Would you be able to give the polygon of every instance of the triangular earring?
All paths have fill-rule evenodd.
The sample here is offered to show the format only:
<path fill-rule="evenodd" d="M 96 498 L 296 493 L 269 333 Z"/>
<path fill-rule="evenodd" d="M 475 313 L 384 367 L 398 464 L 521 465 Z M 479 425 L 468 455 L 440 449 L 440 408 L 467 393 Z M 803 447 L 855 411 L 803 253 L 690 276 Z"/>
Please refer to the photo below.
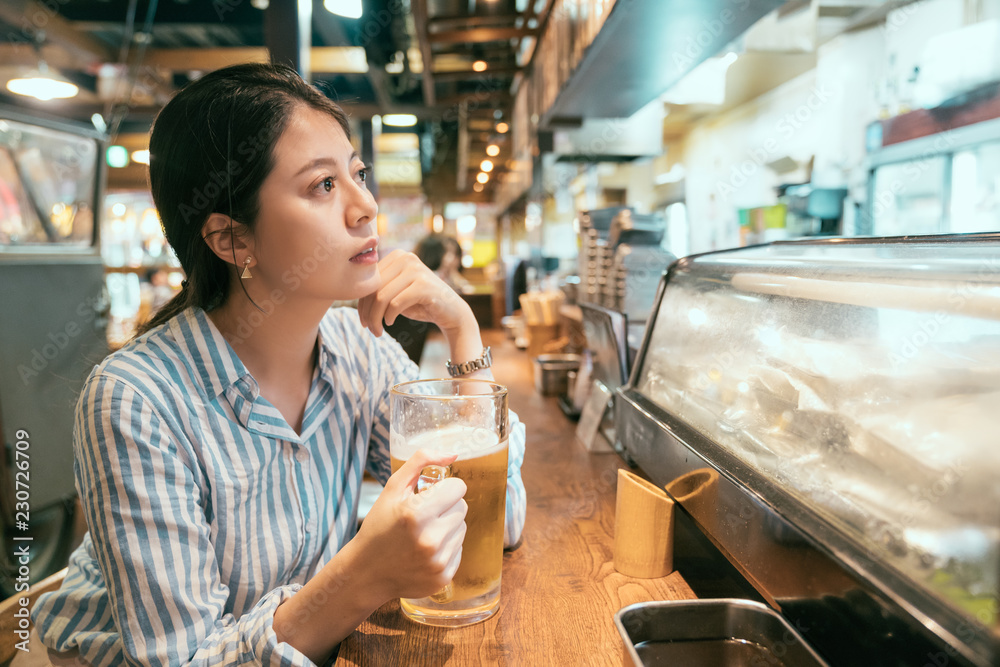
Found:
<path fill-rule="evenodd" d="M 252 258 L 248 256 L 244 262 L 244 270 L 241 275 L 241 279 L 249 279 L 253 277 L 250 271 L 250 265 Z"/>

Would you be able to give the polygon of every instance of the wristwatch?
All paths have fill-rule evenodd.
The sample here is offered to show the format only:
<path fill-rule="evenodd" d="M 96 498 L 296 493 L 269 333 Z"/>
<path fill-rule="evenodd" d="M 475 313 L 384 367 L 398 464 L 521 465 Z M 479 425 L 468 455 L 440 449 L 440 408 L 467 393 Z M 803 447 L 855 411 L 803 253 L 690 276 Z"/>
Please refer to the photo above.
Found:
<path fill-rule="evenodd" d="M 488 346 L 484 348 L 481 358 L 453 365 L 450 359 L 446 362 L 446 367 L 451 377 L 457 377 L 471 373 L 475 371 L 486 369 L 492 366 L 491 348 Z"/>

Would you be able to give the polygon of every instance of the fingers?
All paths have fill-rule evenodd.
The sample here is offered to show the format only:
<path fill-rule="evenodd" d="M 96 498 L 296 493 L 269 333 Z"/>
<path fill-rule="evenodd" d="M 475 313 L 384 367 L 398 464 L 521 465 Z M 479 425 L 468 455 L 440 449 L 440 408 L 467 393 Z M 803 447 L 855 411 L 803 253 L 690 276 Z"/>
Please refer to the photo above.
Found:
<path fill-rule="evenodd" d="M 465 482 L 457 478 L 450 478 L 435 485 L 434 490 L 441 486 L 446 481 L 461 482 L 461 486 L 449 484 L 439 491 L 436 499 L 446 506 L 438 517 L 450 528 L 462 524 L 467 516 L 468 506 L 464 499 L 466 488 Z"/>
<path fill-rule="evenodd" d="M 405 287 L 396 295 L 386 302 L 386 307 L 382 317 L 386 324 L 390 325 L 393 324 L 398 316 L 412 306 L 420 304 L 425 301 L 425 293 L 414 283 Z"/>
<path fill-rule="evenodd" d="M 421 276 L 432 275 L 429 269 L 413 254 L 397 250 L 392 252 L 379 262 L 380 287 L 375 291 L 359 300 L 358 313 L 362 325 L 370 330 L 377 336 L 382 336 L 384 319 L 391 324 L 402 311 L 420 300 L 411 300 L 406 307 L 395 307 L 389 314 L 387 311 L 397 295 L 416 282 L 420 280 Z"/>
<path fill-rule="evenodd" d="M 443 518 L 447 516 L 459 516 L 458 521 L 464 519 L 464 510 L 455 511 L 456 506 L 466 507 L 463 498 L 467 490 L 465 482 L 458 478 L 447 478 L 436 483 L 429 488 L 411 497 L 411 502 L 415 503 L 414 509 L 424 518 Z"/>
<path fill-rule="evenodd" d="M 463 552 L 463 544 L 467 529 L 466 525 L 463 521 L 453 535 L 449 537 L 447 542 L 442 550 L 445 555 L 450 554 L 450 557 L 446 565 L 442 574 L 442 578 L 448 581 L 453 580 L 458 568 L 460 565 Z"/>
<path fill-rule="evenodd" d="M 398 261 L 402 255 L 409 254 L 399 250 L 394 250 L 378 261 L 377 267 L 380 279 L 380 287 L 374 292 L 359 299 L 358 308 L 358 314 L 362 326 L 371 329 L 370 323 L 372 322 L 370 312 L 376 297 L 385 285 L 399 274 L 400 270 Z"/>
<path fill-rule="evenodd" d="M 385 489 L 398 496 L 413 495 L 422 470 L 429 465 L 448 466 L 457 459 L 457 454 L 445 454 L 429 450 L 419 449 L 386 481 Z"/>
<path fill-rule="evenodd" d="M 365 317 L 368 327 L 377 337 L 383 333 L 383 321 L 390 304 L 397 299 L 400 293 L 406 291 L 412 281 L 412 276 L 401 274 L 384 283 L 375 293 L 369 296 L 368 311 Z M 396 314 L 401 311 L 396 310 Z"/>

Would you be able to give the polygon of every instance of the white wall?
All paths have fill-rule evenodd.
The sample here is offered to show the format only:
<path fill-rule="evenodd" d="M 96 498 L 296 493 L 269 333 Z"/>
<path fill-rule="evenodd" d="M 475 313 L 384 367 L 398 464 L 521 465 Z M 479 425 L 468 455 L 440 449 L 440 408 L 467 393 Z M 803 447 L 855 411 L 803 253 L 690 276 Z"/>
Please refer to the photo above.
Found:
<path fill-rule="evenodd" d="M 840 35 L 818 48 L 817 68 L 727 113 L 696 125 L 685 138 L 683 162 L 687 171 L 686 199 L 691 227 L 691 252 L 698 252 L 739 245 L 738 209 L 776 204 L 775 185 L 800 181 L 808 177 L 804 170 L 778 175 L 765 165 L 783 156 L 803 163 L 814 157 L 812 182 L 823 187 L 849 187 L 849 196 L 845 224 L 852 224 L 851 201 L 862 202 L 866 195 L 865 132 L 870 123 L 887 114 L 905 111 L 906 81 L 920 57 L 924 45 L 931 36 L 959 28 L 969 20 L 989 18 L 1000 11 L 998 0 L 985 0 L 973 10 L 976 16 L 966 17 L 966 3 L 955 0 L 924 0 L 891 12 L 884 25 Z"/>

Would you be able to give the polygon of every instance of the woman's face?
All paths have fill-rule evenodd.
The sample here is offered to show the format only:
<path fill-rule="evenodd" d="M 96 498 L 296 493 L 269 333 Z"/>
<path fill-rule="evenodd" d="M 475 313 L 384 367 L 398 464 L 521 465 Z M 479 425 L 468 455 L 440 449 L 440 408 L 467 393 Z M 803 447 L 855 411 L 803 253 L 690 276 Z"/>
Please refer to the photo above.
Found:
<path fill-rule="evenodd" d="M 458 270 L 459 266 L 459 262 L 458 257 L 451 246 L 449 244 L 441 261 L 440 270 L 443 273 L 452 273 Z"/>
<path fill-rule="evenodd" d="M 338 122 L 326 114 L 305 106 L 297 106 L 274 150 L 274 167 L 263 183 L 260 194 L 260 209 L 253 235 L 253 253 L 256 263 L 252 269 L 254 287 L 266 289 L 268 294 L 277 289 L 288 299 L 305 299 L 326 302 L 357 299 L 372 292 L 379 286 L 376 225 L 377 205 L 366 185 L 367 171 Z"/>

